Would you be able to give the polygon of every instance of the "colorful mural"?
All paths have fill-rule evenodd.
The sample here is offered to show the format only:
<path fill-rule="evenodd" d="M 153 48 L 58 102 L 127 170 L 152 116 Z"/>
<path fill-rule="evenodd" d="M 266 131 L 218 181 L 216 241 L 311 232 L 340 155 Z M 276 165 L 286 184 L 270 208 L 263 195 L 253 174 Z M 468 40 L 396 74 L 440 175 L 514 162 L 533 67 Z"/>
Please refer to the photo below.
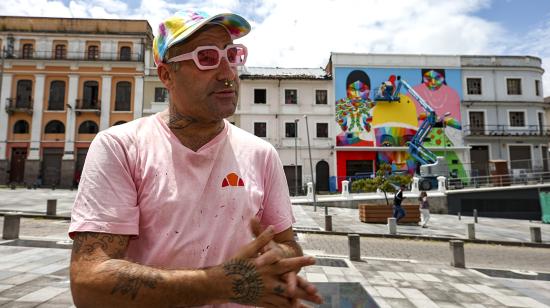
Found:
<path fill-rule="evenodd" d="M 381 91 L 395 91 L 395 76 L 399 76 L 410 84 L 418 94 L 429 103 L 438 116 L 442 118 L 443 127 L 432 130 L 425 146 L 430 147 L 450 148 L 463 145 L 461 136 L 460 93 L 462 86 L 459 69 L 405 68 L 394 69 L 388 68 L 342 68 L 335 69 L 336 121 L 341 131 L 336 137 L 336 145 L 340 147 L 363 147 L 362 150 L 370 152 L 369 146 L 376 152 L 376 166 L 383 162 L 391 165 L 394 172 L 414 174 L 418 167 L 416 160 L 406 150 L 402 150 L 413 137 L 426 116 L 424 108 L 403 88 L 399 94 L 400 100 L 392 102 L 384 101 L 374 101 L 374 93 Z M 464 169 L 456 153 L 447 151 L 446 157 L 456 172 L 463 173 Z M 381 147 L 391 147 L 386 152 Z"/>

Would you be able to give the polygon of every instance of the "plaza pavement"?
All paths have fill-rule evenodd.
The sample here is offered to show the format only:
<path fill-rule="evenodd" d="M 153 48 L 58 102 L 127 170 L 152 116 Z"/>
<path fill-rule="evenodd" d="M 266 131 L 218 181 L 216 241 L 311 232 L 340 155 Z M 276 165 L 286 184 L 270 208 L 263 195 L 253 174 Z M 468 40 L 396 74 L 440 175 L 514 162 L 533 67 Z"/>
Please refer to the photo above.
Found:
<path fill-rule="evenodd" d="M 328 208 L 329 213 L 332 217 L 334 231 L 346 233 L 360 233 L 365 235 L 361 240 L 362 261 L 358 262 L 348 260 L 347 237 L 338 235 L 314 233 L 324 230 L 324 209 L 320 206 L 315 213 L 311 206 L 294 205 L 297 237 L 306 254 L 313 255 L 319 260 L 317 265 L 305 268 L 300 274 L 317 284 L 325 296 L 326 304 L 321 307 L 536 307 L 550 307 L 550 248 L 504 247 L 490 245 L 466 244 L 466 269 L 452 268 L 444 258 L 449 257 L 446 242 L 428 240 L 446 238 L 460 239 L 465 236 L 465 223 L 472 222 L 473 218 L 444 215 L 433 215 L 428 230 L 412 225 L 398 225 L 398 234 L 426 239 L 426 241 L 416 241 L 392 238 L 371 238 L 367 235 L 387 235 L 387 226 L 382 224 L 366 224 L 359 222 L 357 210 L 338 208 Z M 68 274 L 70 247 L 66 233 L 69 221 L 23 218 L 21 224 L 20 241 L 0 241 L 0 307 L 72 307 Z M 44 213 L 47 199 L 51 198 L 58 199 L 58 215 L 68 215 L 75 192 L 60 190 L 33 190 L 19 189 L 15 191 L 0 189 L 0 212 L 13 210 L 38 214 Z M 541 226 L 543 242 L 548 244 L 550 239 L 550 226 L 539 222 L 503 219 L 480 218 L 475 230 L 478 238 L 497 241 L 508 241 L 518 244 L 529 241 L 529 226 Z M 501 270 L 516 270 L 505 275 L 509 278 L 495 278 L 477 269 L 484 263 L 479 261 L 469 262 L 469 253 L 475 254 L 475 249 L 480 250 L 477 257 L 498 258 L 498 254 L 511 256 L 513 267 L 496 263 Z M 362 302 L 355 296 L 366 289 L 368 296 Z M 45 240 L 49 248 L 41 248 Z M 361 290 L 353 289 L 358 284 L 362 286 Z"/>

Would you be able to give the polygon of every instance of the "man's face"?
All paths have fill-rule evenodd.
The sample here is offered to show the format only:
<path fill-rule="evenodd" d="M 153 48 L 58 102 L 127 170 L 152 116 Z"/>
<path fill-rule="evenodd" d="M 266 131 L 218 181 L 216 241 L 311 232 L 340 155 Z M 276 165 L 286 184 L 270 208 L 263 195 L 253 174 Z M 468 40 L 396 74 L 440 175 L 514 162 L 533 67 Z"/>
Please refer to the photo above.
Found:
<path fill-rule="evenodd" d="M 207 70 L 199 70 L 193 60 L 178 62 L 180 69 L 167 68 L 170 70 L 172 79 L 168 82 L 164 82 L 170 93 L 170 101 L 178 112 L 184 115 L 193 117 L 200 122 L 216 122 L 232 115 L 235 111 L 238 98 L 239 81 L 236 67 L 231 67 L 223 57 L 218 68 Z M 170 48 L 167 58 L 194 51 L 198 46 L 216 46 L 222 49 L 233 42 L 228 33 L 222 26 L 208 25 L 194 34 L 183 44 Z M 234 86 L 230 87 L 225 85 L 227 79 Z"/>

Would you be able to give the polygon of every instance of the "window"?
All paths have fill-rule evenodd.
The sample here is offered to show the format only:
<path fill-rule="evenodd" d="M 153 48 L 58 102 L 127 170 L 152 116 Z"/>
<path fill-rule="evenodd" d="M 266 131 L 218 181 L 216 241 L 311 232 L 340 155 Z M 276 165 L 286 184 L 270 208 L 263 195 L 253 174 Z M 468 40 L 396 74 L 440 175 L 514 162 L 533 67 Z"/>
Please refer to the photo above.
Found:
<path fill-rule="evenodd" d="M 510 79 L 507 79 L 507 94 L 510 95 L 520 95 L 522 94 L 521 89 L 521 79 L 516 78 Z"/>
<path fill-rule="evenodd" d="M 122 125 L 120 124 L 124 124 L 127 122 L 125 121 L 118 121 L 114 123 L 113 126 Z"/>
<path fill-rule="evenodd" d="M 285 104 L 297 104 L 297 90 L 295 89 L 286 89 L 285 92 Z"/>
<path fill-rule="evenodd" d="M 316 90 L 316 104 L 327 104 L 327 90 Z"/>
<path fill-rule="evenodd" d="M 85 81 L 84 84 L 82 104 L 82 106 L 78 106 L 77 108 L 86 109 L 95 109 L 99 108 L 98 93 L 98 89 L 99 89 L 97 81 Z"/>
<path fill-rule="evenodd" d="M 535 80 L 535 94 L 536 96 L 540 96 L 542 94 L 540 94 L 541 92 L 540 85 L 540 83 L 541 85 L 540 80 Z"/>
<path fill-rule="evenodd" d="M 264 122 L 255 122 L 254 125 L 254 135 L 258 136 L 259 137 L 266 137 L 266 123 Z"/>
<path fill-rule="evenodd" d="M 467 94 L 472 95 L 481 95 L 482 93 L 481 82 L 481 78 L 467 78 Z"/>
<path fill-rule="evenodd" d="M 99 46 L 95 45 L 91 45 L 89 46 L 88 47 L 88 54 L 87 56 L 88 60 L 95 60 L 99 58 Z"/>
<path fill-rule="evenodd" d="M 296 123 L 294 122 L 288 122 L 290 123 L 285 123 L 285 137 L 289 138 L 293 138 L 297 137 L 296 127 Z"/>
<path fill-rule="evenodd" d="M 155 102 L 167 102 L 168 100 L 168 92 L 166 88 L 160 87 L 156 87 L 155 90 Z"/>
<path fill-rule="evenodd" d="M 126 81 L 116 83 L 116 87 L 115 110 L 116 111 L 130 111 L 131 109 L 131 83 Z"/>
<path fill-rule="evenodd" d="M 470 132 L 474 135 L 480 135 L 484 134 L 485 125 L 484 120 L 484 113 L 480 111 L 470 111 L 469 114 Z"/>
<path fill-rule="evenodd" d="M 32 95 L 32 81 L 30 80 L 20 80 L 17 82 L 16 103 L 16 108 L 30 108 L 32 99 L 31 97 Z"/>
<path fill-rule="evenodd" d="M 13 133 L 16 134 L 28 134 L 29 132 L 29 125 L 27 121 L 23 120 L 18 120 L 14 125 L 13 129 Z"/>
<path fill-rule="evenodd" d="M 96 123 L 92 121 L 85 121 L 79 126 L 78 133 L 81 134 L 95 134 L 99 131 Z"/>
<path fill-rule="evenodd" d="M 131 59 L 131 48 L 126 46 L 125 47 L 121 47 L 120 50 L 119 57 L 121 61 L 130 61 Z"/>
<path fill-rule="evenodd" d="M 25 59 L 29 59 L 33 57 L 33 45 L 31 44 L 24 44 L 22 50 L 22 58 Z"/>
<path fill-rule="evenodd" d="M 509 112 L 509 116 L 510 126 L 513 127 L 525 127 L 525 116 L 524 112 L 518 111 L 514 112 Z"/>
<path fill-rule="evenodd" d="M 254 104 L 266 104 L 266 89 L 254 89 Z"/>
<path fill-rule="evenodd" d="M 320 138 L 328 138 L 328 123 L 317 123 L 316 126 L 317 137 Z"/>
<path fill-rule="evenodd" d="M 60 45 L 56 45 L 55 48 L 54 58 L 57 59 L 65 59 L 67 53 L 66 46 L 62 44 L 58 44 Z"/>
<path fill-rule="evenodd" d="M 56 120 L 51 120 L 53 121 L 48 122 L 46 126 L 45 127 L 45 134 L 61 134 L 65 133 L 65 128 L 64 124 L 60 121 Z"/>
<path fill-rule="evenodd" d="M 64 105 L 65 105 L 64 101 L 65 97 L 65 83 L 66 82 L 57 80 L 51 82 L 50 87 L 49 97 L 48 104 L 48 110 L 64 110 Z"/>

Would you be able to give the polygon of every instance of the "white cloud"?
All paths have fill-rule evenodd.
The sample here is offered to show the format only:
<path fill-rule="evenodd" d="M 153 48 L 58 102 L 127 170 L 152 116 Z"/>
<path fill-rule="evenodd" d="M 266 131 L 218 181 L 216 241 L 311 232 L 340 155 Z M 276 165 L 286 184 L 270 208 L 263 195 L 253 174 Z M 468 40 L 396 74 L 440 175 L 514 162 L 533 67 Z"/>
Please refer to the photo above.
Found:
<path fill-rule="evenodd" d="M 492 0 L 470 0 L 452 1 L 430 0 L 372 0 L 368 1 L 346 0 L 325 0 L 307 1 L 285 0 L 189 0 L 182 4 L 164 0 L 152 1 L 142 0 L 138 7 L 132 8 L 122 0 L 71 0 L 67 6 L 61 1 L 33 0 L 2 0 L 0 4 L 0 11 L 4 15 L 147 19 L 155 33 L 159 22 L 176 11 L 190 7 L 200 7 L 212 10 L 233 10 L 249 19 L 254 30 L 241 41 L 248 46 L 250 52 L 248 65 L 256 66 L 305 67 L 325 67 L 331 52 L 421 53 L 430 54 L 526 54 L 542 57 L 545 70 L 550 71 L 550 22 L 543 23 L 521 40 L 511 37 L 502 25 L 476 17 L 474 13 L 490 6 Z M 545 95 L 550 95 L 550 72 L 544 76 Z"/>

